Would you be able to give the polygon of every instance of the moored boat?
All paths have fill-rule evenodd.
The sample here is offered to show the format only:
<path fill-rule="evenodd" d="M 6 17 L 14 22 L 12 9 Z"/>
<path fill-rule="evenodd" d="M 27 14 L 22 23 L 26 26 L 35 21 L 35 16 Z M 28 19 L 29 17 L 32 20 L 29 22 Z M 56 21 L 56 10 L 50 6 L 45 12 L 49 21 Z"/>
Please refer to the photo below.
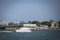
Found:
<path fill-rule="evenodd" d="M 14 31 L 17 32 L 32 32 L 30 28 L 25 27 L 21 27 L 20 29 Z"/>

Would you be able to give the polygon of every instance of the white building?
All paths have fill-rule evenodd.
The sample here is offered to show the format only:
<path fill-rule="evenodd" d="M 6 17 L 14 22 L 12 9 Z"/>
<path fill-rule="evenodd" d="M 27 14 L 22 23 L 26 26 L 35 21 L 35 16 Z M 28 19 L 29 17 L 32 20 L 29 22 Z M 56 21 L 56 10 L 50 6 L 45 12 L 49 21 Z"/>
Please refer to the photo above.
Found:
<path fill-rule="evenodd" d="M 43 29 L 48 29 L 48 26 L 46 25 L 40 25 L 40 27 L 38 28 Z"/>
<path fill-rule="evenodd" d="M 10 22 L 0 22 L 0 25 L 4 25 L 8 26 L 8 23 Z"/>
<path fill-rule="evenodd" d="M 37 25 L 35 24 L 23 24 L 24 27 L 37 27 Z"/>
<path fill-rule="evenodd" d="M 52 22 L 51 24 L 51 28 L 58 28 L 58 24 L 59 26 L 58 22 Z"/>
<path fill-rule="evenodd" d="M 12 22 L 15 24 L 20 25 L 20 22 Z"/>

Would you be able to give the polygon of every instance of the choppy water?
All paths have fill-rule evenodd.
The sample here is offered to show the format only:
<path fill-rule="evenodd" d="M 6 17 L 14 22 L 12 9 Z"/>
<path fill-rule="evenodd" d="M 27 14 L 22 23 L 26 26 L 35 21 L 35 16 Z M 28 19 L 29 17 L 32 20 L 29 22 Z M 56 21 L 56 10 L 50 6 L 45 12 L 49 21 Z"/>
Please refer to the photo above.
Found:
<path fill-rule="evenodd" d="M 35 31 L 28 33 L 22 33 L 10 32 L 0 32 L 0 40 L 60 40 L 60 30 L 42 30 L 40 31 Z"/>

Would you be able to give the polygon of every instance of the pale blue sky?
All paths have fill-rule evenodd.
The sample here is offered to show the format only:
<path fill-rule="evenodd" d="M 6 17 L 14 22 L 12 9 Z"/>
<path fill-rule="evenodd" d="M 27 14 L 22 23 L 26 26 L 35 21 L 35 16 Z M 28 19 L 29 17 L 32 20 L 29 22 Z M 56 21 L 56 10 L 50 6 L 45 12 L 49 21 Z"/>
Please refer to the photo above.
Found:
<path fill-rule="evenodd" d="M 0 0 L 0 20 L 7 21 L 31 21 L 29 20 L 34 21 L 32 20 L 44 21 L 52 19 L 55 20 L 60 20 L 60 11 L 59 13 L 60 9 L 60 3 L 59 5 L 60 1 L 58 0 Z"/>

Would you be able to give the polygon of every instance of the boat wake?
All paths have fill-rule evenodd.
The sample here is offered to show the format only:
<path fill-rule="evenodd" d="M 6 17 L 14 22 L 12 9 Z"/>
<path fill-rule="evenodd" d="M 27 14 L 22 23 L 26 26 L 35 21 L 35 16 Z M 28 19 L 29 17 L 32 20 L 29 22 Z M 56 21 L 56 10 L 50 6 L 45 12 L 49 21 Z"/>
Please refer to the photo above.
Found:
<path fill-rule="evenodd" d="M 0 31 L 1 32 L 14 32 L 12 31 Z"/>

